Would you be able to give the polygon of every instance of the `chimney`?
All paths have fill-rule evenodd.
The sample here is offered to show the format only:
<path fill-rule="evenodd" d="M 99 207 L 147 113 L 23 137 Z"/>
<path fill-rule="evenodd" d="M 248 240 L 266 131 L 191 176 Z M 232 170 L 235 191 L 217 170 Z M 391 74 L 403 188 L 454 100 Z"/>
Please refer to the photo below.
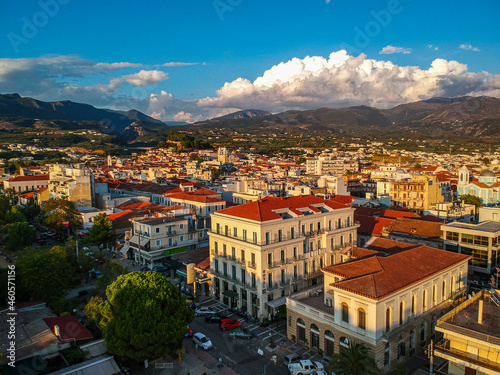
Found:
<path fill-rule="evenodd" d="M 481 298 L 479 301 L 478 316 L 478 323 L 481 324 L 483 323 L 483 316 L 484 302 Z"/>

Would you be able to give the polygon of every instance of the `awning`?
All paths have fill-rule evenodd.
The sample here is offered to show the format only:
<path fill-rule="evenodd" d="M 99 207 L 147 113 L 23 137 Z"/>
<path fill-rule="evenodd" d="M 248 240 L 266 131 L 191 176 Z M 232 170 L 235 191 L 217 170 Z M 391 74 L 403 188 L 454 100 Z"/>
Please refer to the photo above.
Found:
<path fill-rule="evenodd" d="M 223 291 L 222 295 L 232 298 L 236 298 L 238 295 L 238 293 L 234 291 L 230 290 Z"/>
<path fill-rule="evenodd" d="M 270 307 L 274 309 L 286 304 L 286 296 L 284 296 L 277 299 L 270 301 L 269 300 L 266 304 Z"/>

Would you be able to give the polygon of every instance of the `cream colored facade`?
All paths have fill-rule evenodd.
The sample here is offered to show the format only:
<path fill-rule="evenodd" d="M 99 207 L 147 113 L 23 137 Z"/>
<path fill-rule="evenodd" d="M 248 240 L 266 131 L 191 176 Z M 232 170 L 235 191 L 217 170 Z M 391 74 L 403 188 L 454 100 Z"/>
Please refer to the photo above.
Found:
<path fill-rule="evenodd" d="M 212 214 L 212 229 L 210 235 L 210 255 L 213 295 L 228 305 L 235 305 L 260 318 L 268 317 L 275 313 L 275 308 L 285 304 L 284 296 L 315 284 L 322 285 L 322 276 L 321 267 L 337 263 L 340 259 L 340 249 L 356 243 L 356 231 L 359 225 L 354 223 L 354 208 L 348 207 L 333 210 L 324 203 L 313 204 L 317 212 L 307 207 L 293 207 L 297 210 L 304 210 L 305 215 L 296 215 L 287 208 L 282 208 L 272 211 L 280 214 L 283 218 L 264 221 L 252 220 L 219 212 Z M 286 198 L 267 198 L 270 199 L 283 200 Z M 319 198 L 315 197 L 319 201 L 326 202 Z"/>
<path fill-rule="evenodd" d="M 337 288 L 333 284 L 343 278 L 325 272 L 322 288 L 318 289 L 314 288 L 287 297 L 287 338 L 304 344 L 307 339 L 307 346 L 323 350 L 326 356 L 330 356 L 334 353 L 339 353 L 340 347 L 348 347 L 350 342 L 362 343 L 368 348 L 378 367 L 386 373 L 392 370 L 418 351 L 425 349 L 434 335 L 435 324 L 442 311 L 450 308 L 454 299 L 465 290 L 467 283 L 467 260 L 460 263 L 378 300 Z"/>
<path fill-rule="evenodd" d="M 412 175 L 412 180 L 407 180 L 391 181 L 390 183 L 389 194 L 394 204 L 399 205 L 418 212 L 423 212 L 423 210 L 428 210 L 433 206 L 444 201 L 441 188 L 439 186 L 436 176 L 424 175 Z"/>
<path fill-rule="evenodd" d="M 454 309 L 439 319 L 437 323 L 436 330 L 443 333 L 444 339 L 435 345 L 434 355 L 448 361 L 448 375 L 454 375 L 475 374 L 480 375 L 487 374 L 491 375 L 500 373 L 500 337 L 498 327 L 498 320 L 500 309 L 491 299 L 491 291 L 483 290 Z M 499 295 L 497 290 L 495 295 Z"/>
<path fill-rule="evenodd" d="M 94 177 L 90 171 L 86 169 L 81 165 L 70 166 L 57 164 L 50 167 L 49 193 L 51 198 L 63 198 L 73 202 L 77 208 L 84 207 L 89 207 L 93 206 L 94 194 L 93 188 L 94 184 Z"/>

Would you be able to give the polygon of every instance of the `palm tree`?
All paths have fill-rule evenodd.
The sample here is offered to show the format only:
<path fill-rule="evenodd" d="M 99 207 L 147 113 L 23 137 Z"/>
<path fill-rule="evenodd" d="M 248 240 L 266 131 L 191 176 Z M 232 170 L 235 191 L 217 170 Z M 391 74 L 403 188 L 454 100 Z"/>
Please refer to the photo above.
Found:
<path fill-rule="evenodd" d="M 332 359 L 328 364 L 328 368 L 329 372 L 333 372 L 338 375 L 372 375 L 379 374 L 380 372 L 374 359 L 369 356 L 368 350 L 363 344 L 350 343 L 349 348 L 340 347 L 340 353 L 336 353 L 332 355 Z"/>

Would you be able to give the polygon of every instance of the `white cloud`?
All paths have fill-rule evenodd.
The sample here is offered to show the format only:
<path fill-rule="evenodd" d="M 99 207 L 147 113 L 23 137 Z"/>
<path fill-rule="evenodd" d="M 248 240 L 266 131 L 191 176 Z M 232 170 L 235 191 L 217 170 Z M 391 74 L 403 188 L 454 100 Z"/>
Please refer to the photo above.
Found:
<path fill-rule="evenodd" d="M 162 65 L 162 66 L 167 67 L 179 67 L 186 66 L 197 65 L 198 63 L 180 62 L 168 62 L 163 64 Z M 205 65 L 204 62 L 203 65 Z"/>
<path fill-rule="evenodd" d="M 442 59 L 435 59 L 427 70 L 414 66 L 398 66 L 389 61 L 380 61 L 366 58 L 364 54 L 356 57 L 348 55 L 345 50 L 331 53 L 328 59 L 318 56 L 307 57 L 303 59 L 295 58 L 274 66 L 265 72 L 253 82 L 241 77 L 231 82 L 226 82 L 217 92 L 217 96 L 199 99 L 198 106 L 216 108 L 257 108 L 277 112 L 292 109 L 311 109 L 323 107 L 340 107 L 358 105 L 368 105 L 382 108 L 386 108 L 407 102 L 421 100 L 436 96 L 485 95 L 493 95 L 500 90 L 500 75 L 495 75 L 484 72 L 477 73 L 469 72 L 467 66 L 456 61 L 449 61 Z"/>
<path fill-rule="evenodd" d="M 427 47 L 430 49 L 439 50 L 439 47 L 437 46 L 435 46 L 431 44 L 430 43 Z"/>
<path fill-rule="evenodd" d="M 397 53 L 410 54 L 412 51 L 412 49 L 410 48 L 397 47 L 390 45 L 389 45 L 385 47 L 378 53 L 381 54 L 393 54 Z"/>
<path fill-rule="evenodd" d="M 472 46 L 471 44 L 462 44 L 458 47 L 461 49 L 465 50 L 469 50 L 477 52 L 481 50 L 480 49 Z"/>
<path fill-rule="evenodd" d="M 115 63 L 99 63 L 95 64 L 96 69 L 109 70 L 115 70 L 125 68 L 139 68 L 144 67 L 144 65 L 139 63 L 119 62 Z"/>
<path fill-rule="evenodd" d="M 202 120 L 203 118 L 201 115 L 195 116 L 192 115 L 192 113 L 187 113 L 183 111 L 181 111 L 179 112 L 173 116 L 173 120 L 175 121 L 191 123 Z"/>
<path fill-rule="evenodd" d="M 129 75 L 125 75 L 116 79 L 120 81 L 125 81 L 134 86 L 142 87 L 145 86 L 150 86 L 155 84 L 161 81 L 168 79 L 168 76 L 166 72 L 156 70 L 146 71 L 148 70 L 141 70 L 140 72 Z"/>

